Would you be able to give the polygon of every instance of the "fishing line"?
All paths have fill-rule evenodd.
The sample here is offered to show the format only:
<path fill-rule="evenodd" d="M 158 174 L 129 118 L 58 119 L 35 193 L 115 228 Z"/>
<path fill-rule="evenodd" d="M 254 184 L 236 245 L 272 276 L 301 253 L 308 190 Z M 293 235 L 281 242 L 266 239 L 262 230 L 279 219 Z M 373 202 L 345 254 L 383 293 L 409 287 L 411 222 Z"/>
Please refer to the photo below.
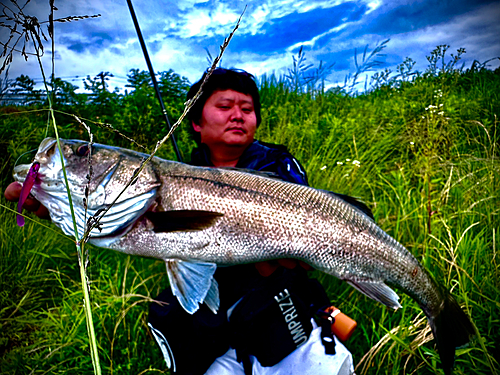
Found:
<path fill-rule="evenodd" d="M 25 152 L 19 156 L 16 160 L 15 165 L 14 163 L 14 167 L 17 166 L 18 162 L 20 158 L 27 154 L 35 151 L 35 152 L 39 149 L 37 148 L 30 150 Z"/>
<path fill-rule="evenodd" d="M 133 21 L 140 44 L 148 67 L 155 92 L 162 111 L 163 116 L 166 124 L 169 131 L 171 131 L 172 127 L 168 118 L 167 112 L 163 102 L 154 71 L 147 49 L 133 6 L 131 0 L 127 0 L 128 7 Z M 182 163 L 182 158 L 181 154 L 177 145 L 176 138 L 172 132 L 171 137 L 172 144 L 178 161 Z"/>

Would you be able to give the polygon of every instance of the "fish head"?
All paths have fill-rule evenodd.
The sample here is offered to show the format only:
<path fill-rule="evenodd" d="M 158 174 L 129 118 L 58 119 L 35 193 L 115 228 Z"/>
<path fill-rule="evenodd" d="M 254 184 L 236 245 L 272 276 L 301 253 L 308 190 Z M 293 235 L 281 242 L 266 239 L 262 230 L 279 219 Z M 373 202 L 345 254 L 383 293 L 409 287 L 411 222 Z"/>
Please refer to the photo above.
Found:
<path fill-rule="evenodd" d="M 112 236 L 130 226 L 154 203 L 160 182 L 152 163 L 147 163 L 133 184 L 127 187 L 134 174 L 148 155 L 125 149 L 77 140 L 60 140 L 61 151 L 54 138 L 46 138 L 41 143 L 34 160 L 40 164 L 39 170 L 31 191 L 32 195 L 48 209 L 53 222 L 61 228 L 65 234 L 74 235 L 74 228 L 62 165 L 64 165 L 74 210 L 79 238 L 84 234 L 89 217 L 109 209 L 101 220 L 99 227 L 92 230 L 89 237 L 101 237 Z M 14 179 L 22 183 L 26 179 L 31 165 L 19 165 L 14 168 Z"/>

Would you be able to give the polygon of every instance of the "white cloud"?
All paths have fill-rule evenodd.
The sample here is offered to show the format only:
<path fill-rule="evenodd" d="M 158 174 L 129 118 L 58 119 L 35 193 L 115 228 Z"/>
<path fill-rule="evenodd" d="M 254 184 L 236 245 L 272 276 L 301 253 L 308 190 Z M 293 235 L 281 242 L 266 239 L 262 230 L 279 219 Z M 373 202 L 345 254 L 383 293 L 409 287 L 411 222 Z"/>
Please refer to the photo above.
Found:
<path fill-rule="evenodd" d="M 182 38 L 188 38 L 194 36 L 207 36 L 207 32 L 206 29 L 212 24 L 211 19 L 209 15 L 202 11 L 198 11 L 196 12 L 190 12 L 185 18 L 183 24 L 181 24 L 178 33 L 175 34 Z"/>
<path fill-rule="evenodd" d="M 351 24 L 347 22 L 342 24 L 341 25 L 328 30 L 323 33 L 318 35 L 314 37 L 308 41 L 302 41 L 293 45 L 289 46 L 287 49 L 288 53 L 293 51 L 301 46 L 308 46 L 312 48 L 314 48 L 315 44 L 319 39 L 324 37 L 330 34 L 337 33 L 344 29 L 345 29 Z"/>
<path fill-rule="evenodd" d="M 369 9 L 366 13 L 367 14 L 368 14 L 379 8 L 382 5 L 382 1 L 380 0 L 372 0 L 368 2 L 367 5 Z"/>
<path fill-rule="evenodd" d="M 204 47 L 208 47 L 214 55 L 219 49 L 217 42 L 207 42 L 211 37 L 221 41 L 231 32 L 247 1 L 234 0 L 213 2 L 192 0 L 184 0 L 170 3 L 133 0 L 136 12 L 148 45 L 157 47 L 149 50 L 156 72 L 171 69 L 193 82 L 200 78 L 207 65 Z M 102 71 L 115 73 L 117 84 L 125 81 L 125 76 L 132 67 L 147 70 L 125 0 L 75 0 L 69 1 L 55 0 L 59 10 L 55 17 L 71 15 L 102 13 L 100 18 L 56 25 L 56 49 L 58 58 L 56 62 L 56 74 L 61 77 L 95 75 Z M 500 33 L 500 4 L 490 4 L 477 9 L 473 12 L 456 17 L 447 22 L 406 33 L 391 35 L 391 41 L 385 51 L 396 64 L 402 62 L 405 56 L 410 56 L 420 64 L 415 67 L 421 71 L 428 64 L 425 58 L 437 44 L 451 44 L 450 53 L 461 47 L 466 47 L 465 61 L 476 59 L 482 62 L 489 58 L 500 56 L 498 37 Z M 310 48 L 306 51 L 308 62 L 317 63 L 316 55 L 321 54 L 324 61 L 331 54 L 335 54 L 341 78 L 353 67 L 353 50 L 368 44 L 371 48 L 384 39 L 383 35 L 362 33 L 367 21 L 378 22 L 373 16 L 394 7 L 396 3 L 379 0 L 359 0 L 367 5 L 370 16 L 354 22 L 345 23 L 312 37 L 307 41 L 295 44 L 282 53 L 258 54 L 258 46 L 252 49 L 253 53 L 234 50 L 234 44 L 230 45 L 223 60 L 224 66 L 243 68 L 258 76 L 275 71 L 279 74 L 292 65 L 291 53 L 302 44 Z M 346 1 L 276 0 L 248 1 L 248 7 L 236 36 L 263 34 L 270 24 L 282 22 L 282 18 L 291 14 L 332 7 Z M 34 78 L 41 77 L 36 59 L 32 58 L 27 62 L 16 56 L 10 70 L 11 79 L 25 73 Z M 32 0 L 29 5 L 41 20 L 48 17 L 48 6 L 46 0 Z M 78 42 L 84 46 L 91 42 L 93 53 L 86 50 L 79 52 L 68 49 L 71 44 L 78 48 Z M 47 50 L 44 60 L 46 71 L 50 72 L 50 54 Z M 398 0 L 398 5 L 404 5 L 406 0 Z M 329 41 L 320 48 L 320 42 Z M 193 44 L 201 39 L 201 45 Z"/>
<path fill-rule="evenodd" d="M 176 36 L 186 38 L 194 36 L 201 37 L 205 36 L 210 37 L 215 35 L 226 36 L 231 30 L 228 28 L 235 25 L 243 10 L 247 2 L 220 2 L 213 8 L 208 10 L 187 5 L 190 2 L 182 3 L 178 6 L 184 10 L 178 16 Z M 319 1 L 273 0 L 269 0 L 265 2 L 259 1 L 249 1 L 247 10 L 242 19 L 241 26 L 239 33 L 255 35 L 255 34 L 264 32 L 264 27 L 266 23 L 279 22 L 280 19 L 293 13 L 303 13 L 311 11 L 315 9 L 323 9 L 332 7 L 346 2 L 346 0 L 328 1 Z"/>
<path fill-rule="evenodd" d="M 241 13 L 231 9 L 224 3 L 218 3 L 216 8 L 209 10 L 197 8 L 193 9 L 189 12 L 182 14 L 177 24 L 177 27 L 173 34 L 181 38 L 200 37 L 210 37 L 216 35 L 226 35 L 231 31 L 230 28 L 235 25 Z"/>
<path fill-rule="evenodd" d="M 267 5 L 265 4 L 257 7 L 248 17 L 253 19 L 253 24 L 258 23 L 256 24 L 260 24 L 264 23 L 269 16 L 270 15 L 270 11 Z"/>

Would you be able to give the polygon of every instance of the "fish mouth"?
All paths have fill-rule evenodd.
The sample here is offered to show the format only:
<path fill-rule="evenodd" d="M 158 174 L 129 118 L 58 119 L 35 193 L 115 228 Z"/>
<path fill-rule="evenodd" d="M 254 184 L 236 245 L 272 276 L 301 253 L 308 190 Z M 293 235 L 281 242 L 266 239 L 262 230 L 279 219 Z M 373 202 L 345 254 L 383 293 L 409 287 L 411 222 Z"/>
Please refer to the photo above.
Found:
<path fill-rule="evenodd" d="M 14 172 L 13 176 L 16 181 L 21 183 L 25 180 L 31 166 L 31 164 L 22 164 L 14 167 Z"/>
<path fill-rule="evenodd" d="M 44 172 L 46 172 L 48 166 L 51 169 L 55 169 L 59 168 L 60 160 L 54 160 L 54 153 L 57 152 L 55 145 L 57 141 L 56 139 L 48 137 L 43 140 L 40 144 L 37 152 L 34 159 L 34 162 L 38 162 L 43 168 L 40 168 L 40 170 L 36 180 L 38 184 L 43 182 L 45 177 Z M 13 175 L 14 179 L 18 182 L 23 183 L 27 176 L 32 164 L 21 164 L 14 167 Z M 43 188 L 47 190 L 52 190 L 49 188 L 45 187 Z M 64 164 L 66 161 L 64 158 Z"/>
<path fill-rule="evenodd" d="M 34 164 L 23 164 L 14 167 L 14 172 L 13 174 L 14 180 L 22 184 L 23 184 L 27 177 L 31 167 Z M 37 187 L 42 185 L 44 181 L 44 176 L 43 172 L 39 172 L 35 179 L 34 190 L 37 190 Z M 44 185 L 43 189 L 47 191 L 47 192 L 52 191 L 58 191 L 62 189 L 52 188 Z M 33 162 L 37 164 L 37 161 Z"/>
<path fill-rule="evenodd" d="M 80 239 L 86 231 L 90 217 L 97 216 L 106 209 L 106 213 L 100 220 L 99 227 L 93 229 L 90 234 L 90 238 L 105 238 L 108 243 L 127 232 L 155 202 L 159 183 L 152 184 L 150 189 L 136 195 L 124 196 L 110 206 L 107 197 L 107 186 L 115 179 L 119 179 L 116 174 L 120 164 L 125 157 L 118 157 L 114 164 L 103 170 L 103 175 L 99 176 L 100 181 L 92 191 L 85 191 L 81 178 L 74 179 L 69 175 L 65 184 L 62 172 L 63 165 L 67 167 L 71 160 L 67 159 L 62 150 L 62 158 L 57 144 L 57 140 L 53 138 L 45 138 L 40 144 L 34 161 L 41 165 L 31 192 L 35 198 L 48 209 L 53 222 L 62 229 L 66 235 L 75 236 L 75 226 L 72 218 L 69 214 L 71 210 L 66 186 L 68 183 L 72 199 L 77 231 Z M 14 179 L 21 183 L 25 181 L 33 164 L 21 164 L 14 168 Z M 63 150 L 73 145 L 75 141 L 71 140 L 62 140 Z M 78 174 L 79 170 L 71 172 L 73 175 Z"/>

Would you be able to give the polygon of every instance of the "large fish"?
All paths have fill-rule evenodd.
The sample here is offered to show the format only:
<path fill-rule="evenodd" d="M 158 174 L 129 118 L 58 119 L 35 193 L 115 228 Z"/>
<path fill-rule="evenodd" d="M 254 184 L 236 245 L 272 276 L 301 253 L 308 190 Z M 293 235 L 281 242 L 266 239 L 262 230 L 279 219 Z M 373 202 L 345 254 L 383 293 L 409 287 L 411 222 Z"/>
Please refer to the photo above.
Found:
<path fill-rule="evenodd" d="M 366 295 L 394 309 L 400 307 L 397 294 L 387 285 L 395 286 L 416 300 L 427 316 L 435 338 L 445 373 L 451 373 L 456 348 L 466 344 L 474 331 L 472 323 L 450 294 L 437 284 L 411 253 L 377 226 L 366 207 L 345 196 L 238 170 L 199 167 L 153 158 L 144 168 L 137 181 L 125 191 L 102 219 L 99 228 L 94 228 L 89 241 L 95 245 L 131 254 L 164 259 L 172 289 L 186 311 L 194 313 L 203 301 L 215 312 L 219 304 L 217 284 L 212 277 L 216 267 L 283 258 L 291 258 L 303 261 L 317 269 L 347 282 Z M 92 215 L 112 204 L 147 155 L 128 150 L 95 144 L 89 149 L 88 142 L 76 140 L 62 140 L 63 158 L 77 219 L 76 225 L 80 238 L 85 231 L 84 199 L 88 207 L 88 215 Z M 60 154 L 54 139 L 46 138 L 41 144 L 34 161 L 41 164 L 31 193 L 49 210 L 53 222 L 69 235 L 74 233 L 62 170 Z M 24 182 L 31 165 L 20 165 L 15 168 L 15 180 Z M 90 151 L 93 176 L 88 184 Z"/>

